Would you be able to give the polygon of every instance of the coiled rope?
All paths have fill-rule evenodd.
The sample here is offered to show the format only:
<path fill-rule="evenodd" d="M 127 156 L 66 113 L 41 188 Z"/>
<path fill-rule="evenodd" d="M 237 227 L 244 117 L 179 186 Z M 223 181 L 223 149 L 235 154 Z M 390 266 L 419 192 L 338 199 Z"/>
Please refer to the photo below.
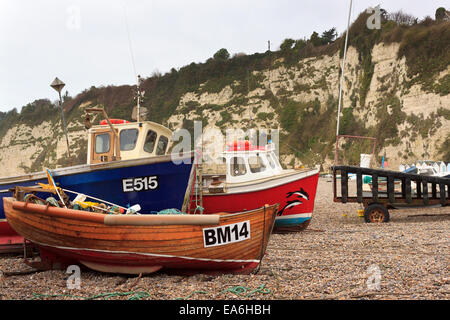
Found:
<path fill-rule="evenodd" d="M 127 300 L 139 300 L 150 296 L 150 293 L 143 291 L 132 291 L 130 292 L 118 292 L 104 293 L 92 296 L 85 297 L 81 296 L 72 295 L 64 294 L 56 294 L 52 295 L 40 294 L 33 293 L 33 299 L 46 298 L 64 297 L 75 298 L 79 298 L 87 300 L 93 300 L 101 298 L 105 298 L 107 300 L 112 297 L 129 296 Z"/>
<path fill-rule="evenodd" d="M 266 294 L 270 294 L 271 290 L 267 288 L 266 289 L 264 284 L 262 284 L 257 288 L 251 291 L 251 288 L 243 286 L 236 286 L 228 288 L 220 292 L 219 294 L 223 294 L 229 292 L 234 294 L 240 297 L 250 297 L 257 293 Z M 200 290 L 202 291 L 195 291 L 185 297 L 176 298 L 175 300 L 186 300 L 193 296 L 195 294 L 208 294 L 208 292 L 206 291 Z"/>
<path fill-rule="evenodd" d="M 230 292 L 237 295 L 241 297 L 249 297 L 257 293 L 268 294 L 272 293 L 270 289 L 266 288 L 264 284 L 262 284 L 256 289 L 252 290 L 248 287 L 241 286 L 237 286 L 226 289 L 220 293 L 223 293 Z M 251 291 L 248 293 L 246 292 Z"/>
<path fill-rule="evenodd" d="M 114 297 L 123 297 L 128 296 L 128 300 L 140 300 L 151 296 L 151 294 L 147 292 L 143 291 L 132 291 L 128 292 L 116 292 L 104 293 L 87 297 L 83 296 L 72 295 L 66 294 L 56 294 L 50 295 L 33 293 L 33 299 L 52 298 L 64 297 L 71 298 L 77 298 L 87 300 L 93 300 L 103 298 L 107 300 Z M 243 286 L 235 286 L 225 289 L 218 294 L 223 294 L 229 292 L 234 294 L 240 297 L 250 297 L 258 293 L 264 294 L 270 294 L 271 290 L 267 288 L 266 289 L 264 284 L 262 284 L 257 288 L 251 291 L 251 288 Z M 203 290 L 191 292 L 188 296 L 184 297 L 175 298 L 175 300 L 185 300 L 190 299 L 193 295 L 198 294 L 207 294 L 210 292 Z"/>

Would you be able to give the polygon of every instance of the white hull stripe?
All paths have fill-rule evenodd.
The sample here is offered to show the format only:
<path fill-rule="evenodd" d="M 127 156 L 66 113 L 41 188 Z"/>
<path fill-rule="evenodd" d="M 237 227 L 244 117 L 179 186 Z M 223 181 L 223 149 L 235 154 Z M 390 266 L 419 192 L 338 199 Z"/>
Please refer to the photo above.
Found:
<path fill-rule="evenodd" d="M 289 174 L 276 175 L 262 179 L 249 182 L 229 183 L 226 184 L 226 192 L 220 193 L 204 194 L 204 196 L 214 196 L 221 195 L 238 194 L 254 192 L 262 191 L 273 188 L 276 188 L 283 185 L 294 182 L 299 182 L 304 179 L 311 177 L 318 173 L 318 170 L 310 170 L 312 171 L 300 172 L 292 172 Z"/>
<path fill-rule="evenodd" d="M 277 216 L 276 219 L 287 219 L 304 218 L 310 218 L 312 215 L 312 213 L 300 213 L 302 214 L 297 214 L 287 215 Z"/>
<path fill-rule="evenodd" d="M 177 258 L 189 260 L 205 261 L 214 262 L 222 262 L 251 263 L 253 262 L 260 263 L 260 260 L 235 260 L 229 259 L 231 260 L 214 259 L 198 258 L 183 256 L 166 255 L 162 254 L 144 253 L 137 252 L 121 251 L 115 251 L 95 249 L 80 248 L 76 248 L 59 246 L 55 246 L 44 244 L 31 240 L 33 242 L 39 245 L 46 247 L 50 247 L 65 250 L 72 250 L 85 251 L 115 254 L 129 254 L 145 256 L 161 257 L 168 258 Z"/>

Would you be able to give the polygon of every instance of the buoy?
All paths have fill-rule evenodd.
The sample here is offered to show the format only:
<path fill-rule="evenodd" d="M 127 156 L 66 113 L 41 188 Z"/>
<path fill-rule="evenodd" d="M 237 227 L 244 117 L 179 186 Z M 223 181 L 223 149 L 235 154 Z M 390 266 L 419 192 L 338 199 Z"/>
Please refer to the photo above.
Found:
<path fill-rule="evenodd" d="M 129 123 L 129 121 L 121 119 L 109 119 L 112 125 L 113 124 L 122 124 Z M 100 122 L 100 125 L 107 125 L 108 123 L 106 119 Z"/>

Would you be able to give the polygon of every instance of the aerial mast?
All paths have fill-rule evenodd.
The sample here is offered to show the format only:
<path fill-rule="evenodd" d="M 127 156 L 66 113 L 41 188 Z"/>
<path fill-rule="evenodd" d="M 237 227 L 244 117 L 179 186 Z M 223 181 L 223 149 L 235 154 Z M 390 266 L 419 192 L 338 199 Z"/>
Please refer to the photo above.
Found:
<path fill-rule="evenodd" d="M 337 119 L 336 140 L 336 145 L 338 138 L 339 134 L 340 116 L 342 97 L 342 93 L 344 77 L 345 65 L 347 49 L 348 40 L 348 36 L 350 24 L 350 20 L 352 8 L 352 0 L 350 0 L 350 5 L 349 10 L 347 27 L 346 34 L 344 49 L 342 65 L 341 70 L 342 68 L 341 75 L 339 93 L 338 110 Z M 337 163 L 337 151 L 336 149 L 335 164 Z"/>
<path fill-rule="evenodd" d="M 142 99 L 142 95 L 146 92 L 141 92 L 141 77 L 139 74 L 137 77 L 137 97 L 136 95 L 137 103 L 137 122 L 140 122 L 140 104 Z"/>

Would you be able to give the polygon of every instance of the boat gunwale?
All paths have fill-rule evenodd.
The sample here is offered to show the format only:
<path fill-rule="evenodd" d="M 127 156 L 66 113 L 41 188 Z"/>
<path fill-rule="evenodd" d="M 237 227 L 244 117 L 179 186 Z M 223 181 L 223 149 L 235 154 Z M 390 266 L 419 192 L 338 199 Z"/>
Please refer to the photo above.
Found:
<path fill-rule="evenodd" d="M 66 176 L 104 170 L 135 166 L 150 164 L 155 164 L 165 162 L 174 159 L 181 161 L 189 158 L 194 159 L 194 151 L 189 151 L 180 155 L 175 153 L 158 156 L 151 156 L 143 158 L 135 159 L 111 161 L 109 162 L 93 164 L 84 164 L 73 166 L 52 169 L 54 177 L 62 176 Z M 41 171 L 32 173 L 7 177 L 0 177 L 0 186 L 15 183 L 28 182 L 47 178 L 46 171 Z M 0 190 L 2 193 L 5 190 Z"/>
<path fill-rule="evenodd" d="M 19 201 L 12 197 L 4 197 L 4 202 L 11 201 L 11 207 L 16 210 L 22 212 L 32 213 L 37 210 L 39 214 L 71 220 L 86 221 L 107 226 L 128 226 L 141 227 L 169 225 L 175 226 L 196 225 L 221 225 L 223 219 L 243 215 L 251 214 L 255 212 L 272 208 L 279 205 L 278 203 L 264 206 L 251 210 L 234 213 L 221 212 L 214 214 L 197 215 L 191 214 L 168 214 L 160 215 L 150 214 L 128 215 L 114 215 L 70 209 L 49 206 L 40 204 L 28 203 L 23 201 Z M 136 224 L 121 224 L 120 221 L 112 224 L 106 220 L 120 220 L 121 217 L 126 217 L 126 220 L 136 220 Z M 185 218 L 195 220 L 191 223 L 175 223 L 170 220 L 178 220 L 175 218 Z M 140 222 L 159 220 L 167 220 L 167 222 L 159 224 L 137 224 Z"/>

